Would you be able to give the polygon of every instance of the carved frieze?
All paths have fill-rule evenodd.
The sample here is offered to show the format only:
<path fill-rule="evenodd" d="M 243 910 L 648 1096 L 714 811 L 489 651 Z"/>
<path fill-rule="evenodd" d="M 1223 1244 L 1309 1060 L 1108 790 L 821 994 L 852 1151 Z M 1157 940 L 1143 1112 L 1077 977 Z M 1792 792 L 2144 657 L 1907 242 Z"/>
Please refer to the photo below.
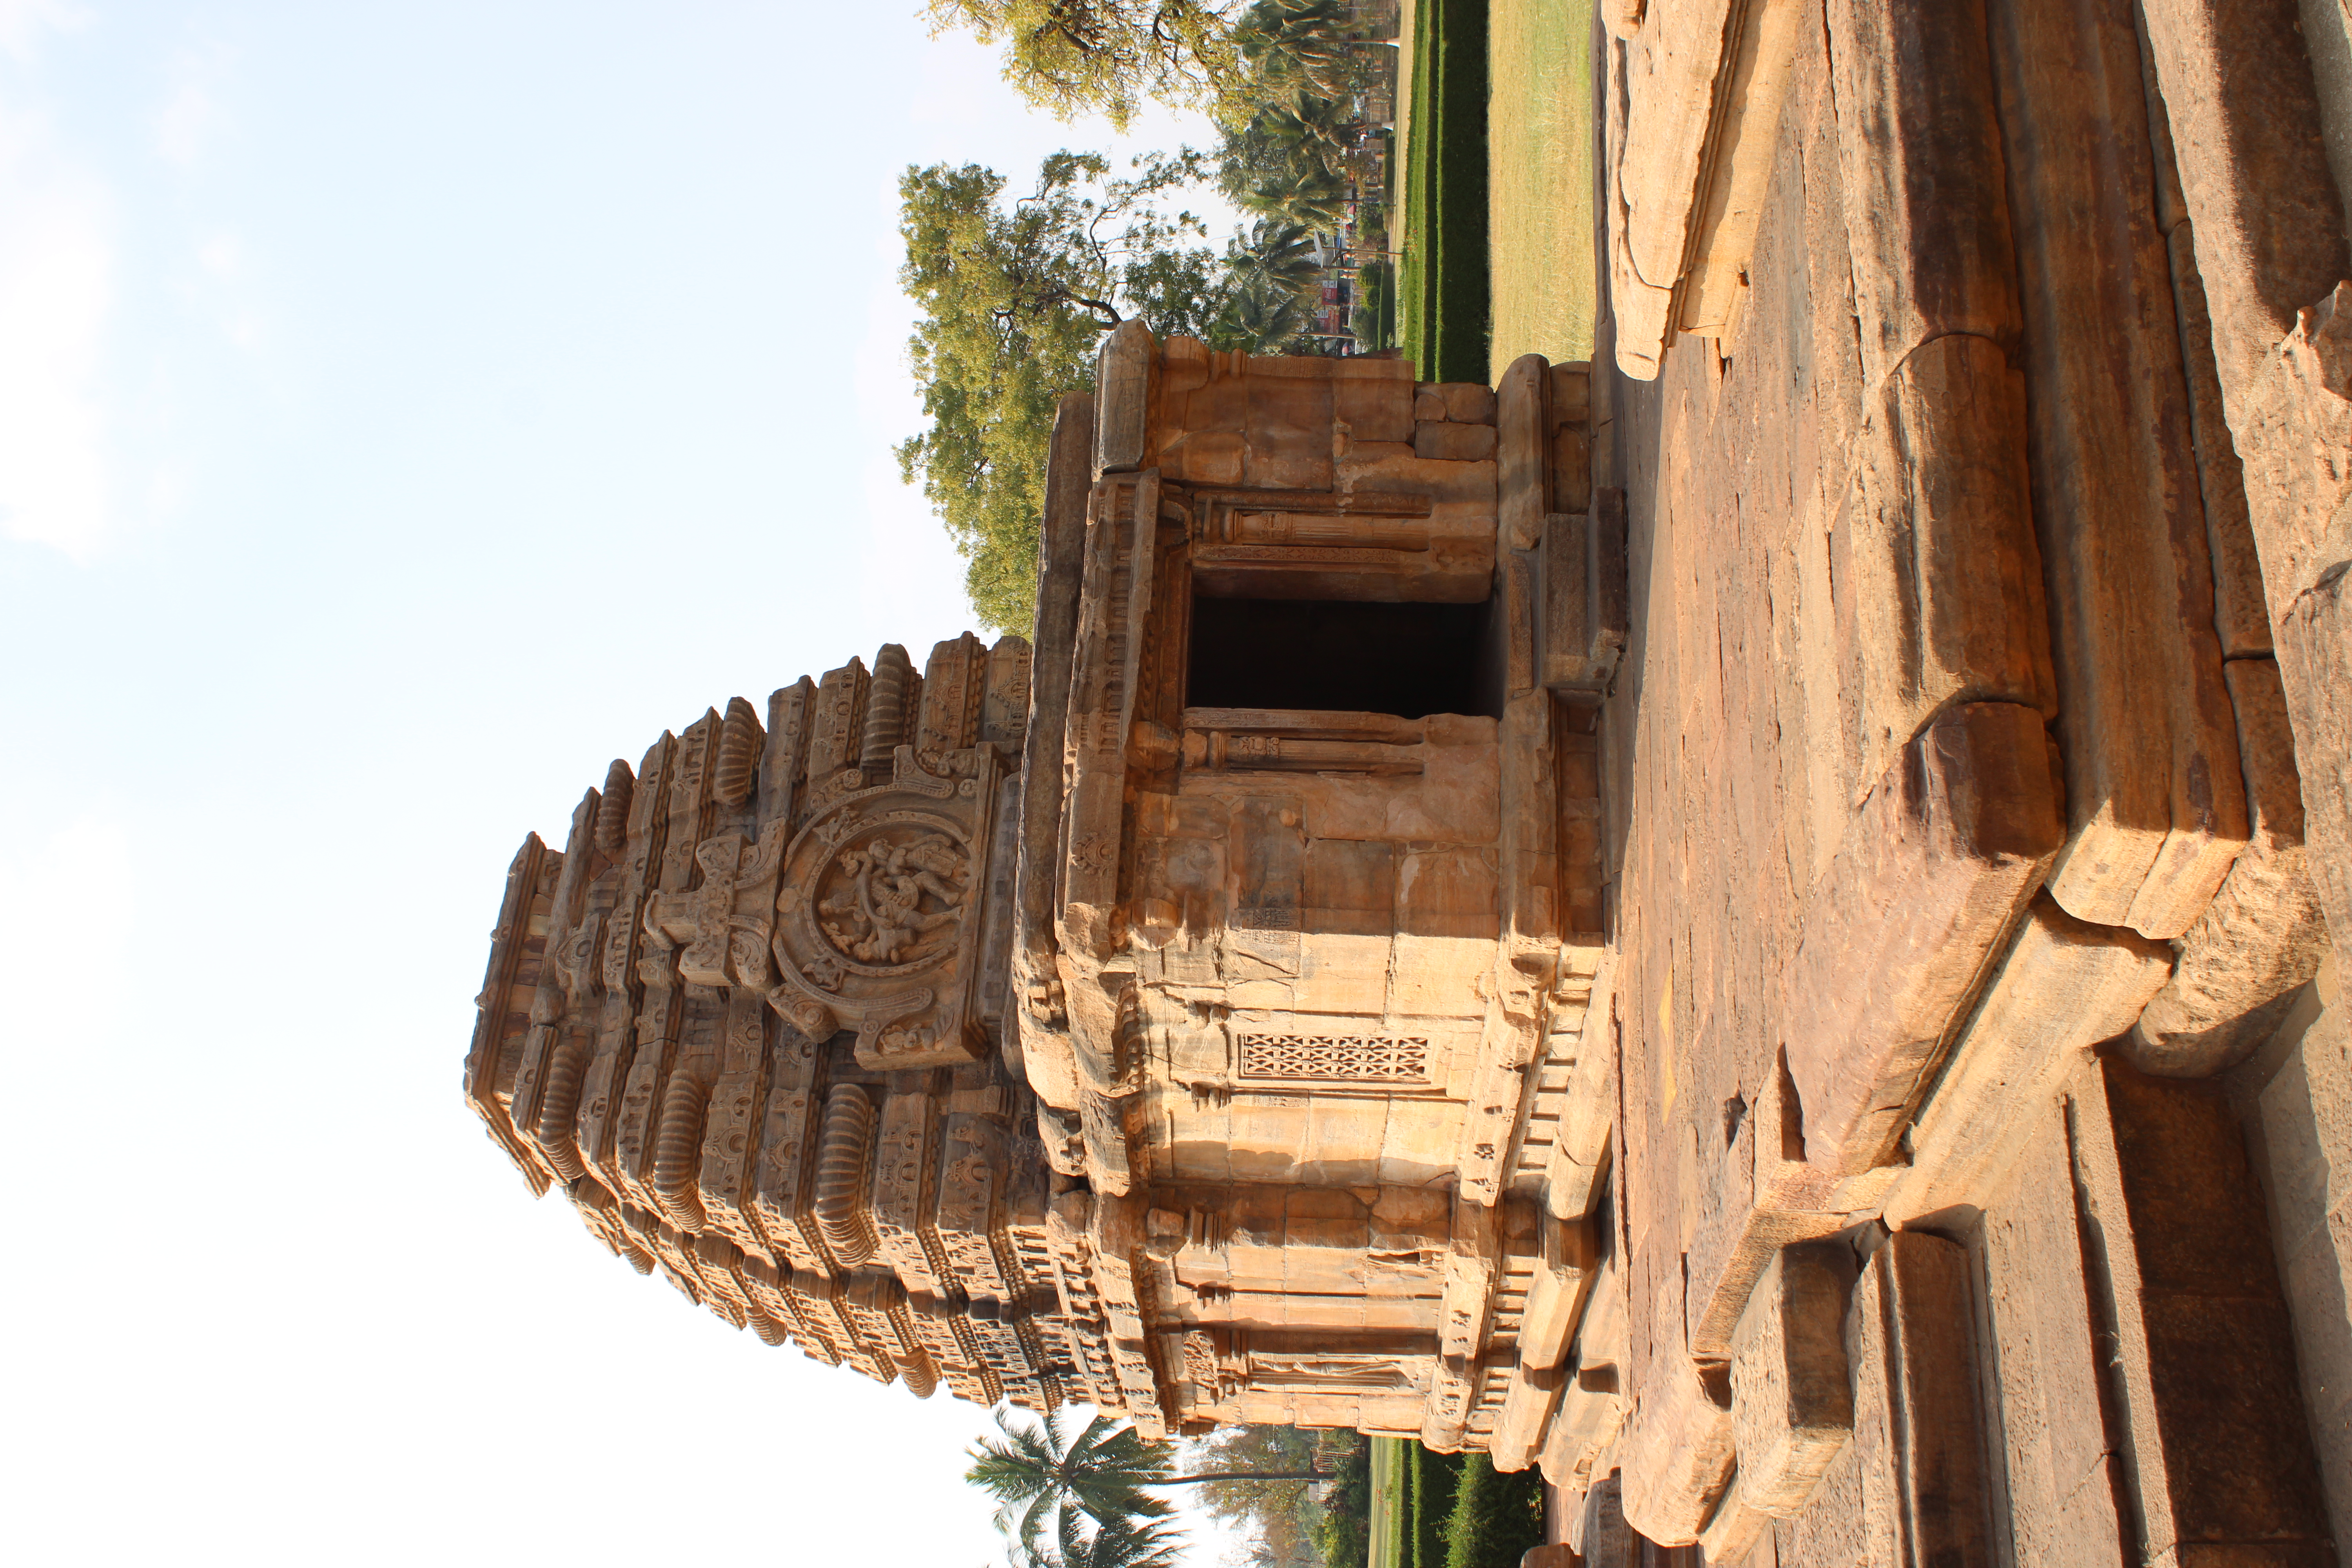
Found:
<path fill-rule="evenodd" d="M 927 760 L 901 746 L 888 784 L 849 792 L 814 814 L 785 851 L 771 948 L 781 980 L 770 998 L 786 1019 L 814 1038 L 851 1028 L 858 1061 L 881 1071 L 981 1060 L 989 1048 L 977 985 L 982 927 L 980 889 L 987 863 L 993 796 L 1003 769 L 992 748 L 975 747 Z"/>

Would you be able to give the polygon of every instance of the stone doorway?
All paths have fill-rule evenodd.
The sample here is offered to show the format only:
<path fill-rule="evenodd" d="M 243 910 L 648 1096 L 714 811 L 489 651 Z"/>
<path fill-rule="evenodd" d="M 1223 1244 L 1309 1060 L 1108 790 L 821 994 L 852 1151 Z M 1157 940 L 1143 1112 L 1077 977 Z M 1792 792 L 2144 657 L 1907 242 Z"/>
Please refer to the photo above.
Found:
<path fill-rule="evenodd" d="M 1440 713 L 1500 717 L 1500 693 L 1492 679 L 1482 679 L 1481 656 L 1489 613 L 1488 604 L 1385 603 L 1359 601 L 1212 598 L 1197 595 L 1192 609 L 1185 706 L 1193 708 L 1370 712 L 1415 720 Z"/>

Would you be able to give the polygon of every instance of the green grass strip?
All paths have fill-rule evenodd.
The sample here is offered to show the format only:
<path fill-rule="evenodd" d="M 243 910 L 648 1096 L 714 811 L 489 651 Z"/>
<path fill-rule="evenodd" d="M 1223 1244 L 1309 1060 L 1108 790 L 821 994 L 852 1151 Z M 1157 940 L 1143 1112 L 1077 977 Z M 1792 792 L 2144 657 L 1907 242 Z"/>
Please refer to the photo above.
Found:
<path fill-rule="evenodd" d="M 1433 109 L 1436 14 L 1443 0 L 1421 0 L 1414 12 L 1408 143 L 1401 176 L 1407 225 L 1402 238 L 1403 252 L 1398 282 L 1398 340 L 1405 357 L 1421 365 L 1427 363 L 1429 250 L 1433 193 L 1430 176 L 1434 127 Z"/>
<path fill-rule="evenodd" d="M 1399 280 L 1400 342 L 1425 381 L 1486 382 L 1491 329 L 1487 126 L 1488 105 L 1487 0 L 1421 0 L 1415 12 L 1411 127 L 1407 154 L 1407 242 L 1403 274 Z"/>
<path fill-rule="evenodd" d="M 1486 0 L 1440 0 L 1433 182 L 1437 196 L 1433 237 L 1437 263 L 1431 310 L 1433 380 L 1485 383 L 1491 323 L 1487 198 L 1488 44 Z"/>
<path fill-rule="evenodd" d="M 1407 1445 L 1402 1438 L 1373 1437 L 1370 1442 L 1370 1568 L 1408 1568 L 1410 1511 Z"/>
<path fill-rule="evenodd" d="M 1464 1461 L 1461 1455 L 1440 1455 L 1412 1442 L 1410 1448 L 1412 1513 L 1410 1546 L 1412 1568 L 1443 1568 L 1445 1562 L 1445 1526 L 1454 1508 L 1457 1481 Z"/>
<path fill-rule="evenodd" d="M 1487 1454 L 1473 1451 L 1461 1468 L 1454 1506 L 1444 1523 L 1444 1568 L 1514 1568 L 1523 1552 L 1543 1540 L 1543 1493 L 1540 1473 L 1532 1468 L 1507 1475 L 1496 1471 Z"/>

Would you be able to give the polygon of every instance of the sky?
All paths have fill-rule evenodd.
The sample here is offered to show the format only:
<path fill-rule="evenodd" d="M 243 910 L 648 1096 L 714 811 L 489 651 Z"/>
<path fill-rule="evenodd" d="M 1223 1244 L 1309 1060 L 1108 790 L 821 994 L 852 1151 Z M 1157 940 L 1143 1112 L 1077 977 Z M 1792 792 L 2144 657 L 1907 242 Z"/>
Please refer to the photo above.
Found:
<path fill-rule="evenodd" d="M 930 38 L 908 0 L 856 4 L 0 0 L 0 1053 L 18 1201 L 0 1276 L 0 1554 L 14 1563 L 828 1563 L 962 1568 L 1002 1558 L 961 1464 L 986 1412 L 880 1387 L 735 1331 L 601 1251 L 558 1197 L 536 1203 L 459 1100 L 458 1077 L 506 864 L 529 830 L 560 840 L 580 794 L 663 730 L 898 640 L 919 651 L 971 624 L 954 551 L 888 454 L 919 417 L 902 353 L 912 310 L 897 289 L 896 178 L 909 162 L 982 161 L 1016 176 L 1057 145 L 1110 146 L 1109 128 L 1032 116 L 968 37 Z M 1128 147 L 1205 140 L 1205 127 L 1151 116 Z"/>

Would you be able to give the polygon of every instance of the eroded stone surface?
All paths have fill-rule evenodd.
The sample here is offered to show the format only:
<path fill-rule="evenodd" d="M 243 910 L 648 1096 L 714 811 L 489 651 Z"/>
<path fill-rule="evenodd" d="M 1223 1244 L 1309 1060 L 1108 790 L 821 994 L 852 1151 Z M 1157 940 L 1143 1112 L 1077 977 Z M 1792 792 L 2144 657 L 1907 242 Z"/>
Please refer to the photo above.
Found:
<path fill-rule="evenodd" d="M 1851 1247 L 1833 1241 L 1800 1244 L 1780 1250 L 1751 1296 L 1733 1342 L 1731 1380 L 1741 1500 L 1745 1506 L 1780 1517 L 1792 1517 L 1809 1502 L 1830 1467 L 1853 1436 L 1853 1386 L 1843 1329 L 1855 1271 Z"/>
<path fill-rule="evenodd" d="M 2225 668 L 2237 720 L 2251 825 L 2251 837 L 2210 907 L 2180 941 L 2174 974 L 2133 1026 L 2126 1052 L 2136 1067 L 2166 1076 L 2202 1077 L 2224 1070 L 2255 1051 L 2280 1024 L 2299 990 L 2312 978 L 2327 949 L 2326 928 L 2308 871 L 2301 788 L 2293 763 L 2293 742 L 2284 691 L 2273 661 L 2254 658 L 2231 661 Z"/>

